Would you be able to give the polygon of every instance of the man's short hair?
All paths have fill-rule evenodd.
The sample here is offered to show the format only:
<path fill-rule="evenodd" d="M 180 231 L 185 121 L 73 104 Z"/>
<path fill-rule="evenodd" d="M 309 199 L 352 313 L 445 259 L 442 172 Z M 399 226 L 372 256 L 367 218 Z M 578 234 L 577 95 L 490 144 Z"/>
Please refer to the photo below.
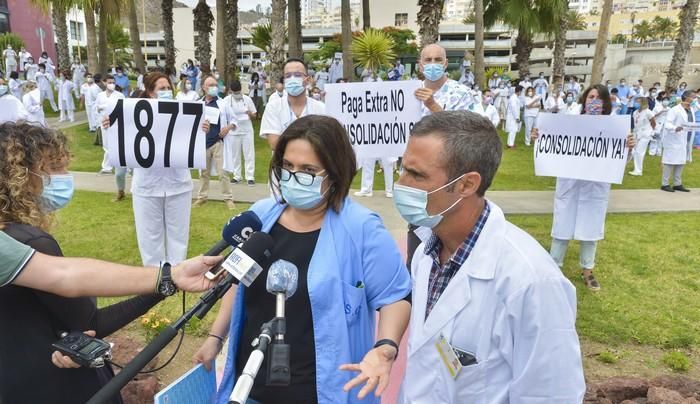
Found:
<path fill-rule="evenodd" d="M 462 110 L 457 111 L 441 111 L 425 117 L 416 124 L 410 135 L 419 137 L 431 135 L 439 137 L 443 142 L 442 159 L 450 181 L 464 174 L 471 172 L 478 172 L 481 177 L 481 183 L 477 191 L 478 195 L 483 197 L 490 186 L 500 164 L 502 153 L 502 145 L 501 140 L 493 124 L 486 118 L 478 114 Z"/>
<path fill-rule="evenodd" d="M 686 90 L 682 95 L 682 101 L 684 101 L 692 99 L 696 93 L 695 91 L 691 90 Z"/>
<path fill-rule="evenodd" d="M 297 62 L 297 63 L 301 63 L 304 67 L 305 71 L 308 71 L 308 66 L 306 62 L 302 59 L 298 58 L 288 58 L 284 63 L 282 67 L 283 72 L 287 64 Z"/>

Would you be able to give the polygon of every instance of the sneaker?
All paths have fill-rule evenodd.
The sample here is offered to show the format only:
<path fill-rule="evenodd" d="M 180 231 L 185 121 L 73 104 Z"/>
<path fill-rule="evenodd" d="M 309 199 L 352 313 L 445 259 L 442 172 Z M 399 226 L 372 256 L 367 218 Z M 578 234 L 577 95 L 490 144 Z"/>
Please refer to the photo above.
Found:
<path fill-rule="evenodd" d="M 642 173 L 637 171 L 631 171 L 627 173 L 630 175 L 635 176 L 642 176 Z"/>
<path fill-rule="evenodd" d="M 372 191 L 368 191 L 362 190 L 354 193 L 355 196 L 362 197 L 371 197 L 373 196 L 373 192 Z"/>
<path fill-rule="evenodd" d="M 230 183 L 235 185 L 240 183 L 240 180 L 233 178 L 230 181 Z"/>
<path fill-rule="evenodd" d="M 666 186 L 661 186 L 661 188 L 659 188 L 663 191 L 670 192 L 675 192 L 674 188 L 673 188 L 669 185 L 664 185 Z"/>
<path fill-rule="evenodd" d="M 103 169 L 98 172 L 99 175 L 112 175 L 112 171 L 111 170 L 107 170 Z"/>
<path fill-rule="evenodd" d="M 386 191 L 385 193 L 385 197 L 388 198 L 393 198 L 393 192 L 389 191 Z"/>
<path fill-rule="evenodd" d="M 207 201 L 207 199 L 198 199 L 194 202 L 193 206 L 196 207 L 198 207 L 204 205 Z"/>
<path fill-rule="evenodd" d="M 248 180 L 247 183 L 248 186 L 255 186 L 255 181 L 253 180 Z"/>
<path fill-rule="evenodd" d="M 674 186 L 673 189 L 675 191 L 686 192 L 690 192 L 690 190 L 686 188 L 682 185 L 676 185 L 678 186 Z"/>
<path fill-rule="evenodd" d="M 236 206 L 233 200 L 226 200 L 225 203 L 229 210 L 235 210 L 236 208 Z"/>
<path fill-rule="evenodd" d="M 125 192 L 123 191 L 118 191 L 117 195 L 112 200 L 112 202 L 117 202 L 121 201 L 125 199 Z"/>

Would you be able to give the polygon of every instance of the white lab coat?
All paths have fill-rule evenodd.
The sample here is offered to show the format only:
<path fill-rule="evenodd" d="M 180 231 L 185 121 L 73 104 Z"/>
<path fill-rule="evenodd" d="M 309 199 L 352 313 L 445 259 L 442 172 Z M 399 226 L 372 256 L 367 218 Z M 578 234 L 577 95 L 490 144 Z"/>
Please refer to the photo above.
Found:
<path fill-rule="evenodd" d="M 255 162 L 254 135 L 254 130 L 252 122 L 248 114 L 248 111 L 255 113 L 258 112 L 253 101 L 249 96 L 243 95 L 241 100 L 236 100 L 231 94 L 223 99 L 228 109 L 229 118 L 235 118 L 236 128 L 232 131 L 224 138 L 223 143 L 224 148 L 223 155 L 223 167 L 225 171 L 233 173 L 234 179 L 241 180 L 241 157 L 242 155 L 245 163 L 245 180 L 254 180 Z M 228 121 L 225 125 L 229 125 Z"/>
<path fill-rule="evenodd" d="M 45 126 L 45 117 L 42 105 L 40 101 L 40 90 L 37 88 L 25 94 L 24 95 L 22 100 L 24 106 L 28 113 L 27 121 L 30 123 L 42 126 Z"/>
<path fill-rule="evenodd" d="M 495 127 L 498 127 L 500 120 L 499 114 L 497 110 L 494 106 L 490 104 L 485 108 L 484 108 L 482 103 L 475 103 L 472 112 L 476 113 L 489 119 Z"/>
<path fill-rule="evenodd" d="M 491 212 L 471 254 L 450 282 L 426 320 L 425 314 L 432 257 L 423 253 L 425 243 L 419 246 L 412 260 L 411 270 L 414 283 L 406 371 L 399 403 L 406 404 L 532 404 L 581 403 L 585 392 L 580 345 L 575 327 L 576 309 L 576 292 L 549 255 L 535 239 L 506 220 L 500 208 L 489 201 Z M 463 367 L 455 380 L 451 377 L 435 346 L 441 334 L 453 347 L 474 354 L 477 364 Z"/>
<path fill-rule="evenodd" d="M 27 121 L 29 115 L 22 101 L 18 99 L 13 95 L 9 93 L 7 93 L 0 97 L 0 123 L 9 122 Z"/>
<path fill-rule="evenodd" d="M 546 100 L 544 104 L 544 108 L 546 112 L 554 113 L 558 113 L 566 110 L 566 104 L 561 96 L 555 97 L 554 95 L 550 95 Z"/>
<path fill-rule="evenodd" d="M 75 110 L 75 105 L 73 97 L 73 93 L 75 86 L 73 82 L 68 79 L 64 79 L 60 85 L 59 100 L 60 109 L 68 111 L 71 110 Z"/>
<path fill-rule="evenodd" d="M 520 106 L 521 108 L 520 98 L 514 94 L 510 96 L 508 101 L 506 115 L 506 124 L 505 128 L 507 132 L 518 132 L 520 129 Z"/>
<path fill-rule="evenodd" d="M 676 133 L 676 128 L 689 122 L 686 110 L 679 104 L 672 108 L 667 112 L 664 126 L 662 163 L 672 165 L 682 165 L 686 164 L 687 157 L 688 135 L 687 131 L 683 130 Z M 694 120 L 694 114 L 692 111 L 691 114 Z"/>

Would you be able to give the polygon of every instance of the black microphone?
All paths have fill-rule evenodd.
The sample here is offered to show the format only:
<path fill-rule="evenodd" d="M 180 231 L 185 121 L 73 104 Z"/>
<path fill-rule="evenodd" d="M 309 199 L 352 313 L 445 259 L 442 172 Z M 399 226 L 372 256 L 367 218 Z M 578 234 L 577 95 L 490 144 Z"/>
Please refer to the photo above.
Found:
<path fill-rule="evenodd" d="M 222 239 L 218 242 L 208 251 L 203 254 L 206 256 L 215 256 L 221 254 L 224 250 L 230 246 L 238 246 L 244 242 L 255 232 L 260 231 L 262 227 L 262 223 L 259 218 L 254 212 L 249 210 L 231 218 L 222 229 Z M 205 274 L 205 277 L 210 280 L 214 280 L 220 273 L 221 265 L 216 265 Z"/>
<path fill-rule="evenodd" d="M 223 263 L 222 268 L 228 272 L 225 278 L 220 284 L 228 282 L 235 282 L 234 279 L 249 287 L 252 283 L 263 270 L 269 266 L 269 260 L 272 254 L 272 249 L 274 245 L 274 241 L 269 234 L 261 232 L 255 232 L 250 235 L 249 239 L 244 242 L 239 248 L 235 248 Z"/>

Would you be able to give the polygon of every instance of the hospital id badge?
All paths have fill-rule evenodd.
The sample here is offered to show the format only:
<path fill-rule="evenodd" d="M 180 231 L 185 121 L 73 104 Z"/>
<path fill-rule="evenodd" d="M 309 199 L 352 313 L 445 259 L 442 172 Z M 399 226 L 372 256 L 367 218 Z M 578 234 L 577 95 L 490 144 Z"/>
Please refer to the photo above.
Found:
<path fill-rule="evenodd" d="M 452 378 L 455 379 L 461 370 L 462 369 L 462 365 L 455 352 L 450 344 L 442 334 L 441 334 L 438 340 L 435 344 L 437 350 L 443 363 L 446 367 Z"/>

